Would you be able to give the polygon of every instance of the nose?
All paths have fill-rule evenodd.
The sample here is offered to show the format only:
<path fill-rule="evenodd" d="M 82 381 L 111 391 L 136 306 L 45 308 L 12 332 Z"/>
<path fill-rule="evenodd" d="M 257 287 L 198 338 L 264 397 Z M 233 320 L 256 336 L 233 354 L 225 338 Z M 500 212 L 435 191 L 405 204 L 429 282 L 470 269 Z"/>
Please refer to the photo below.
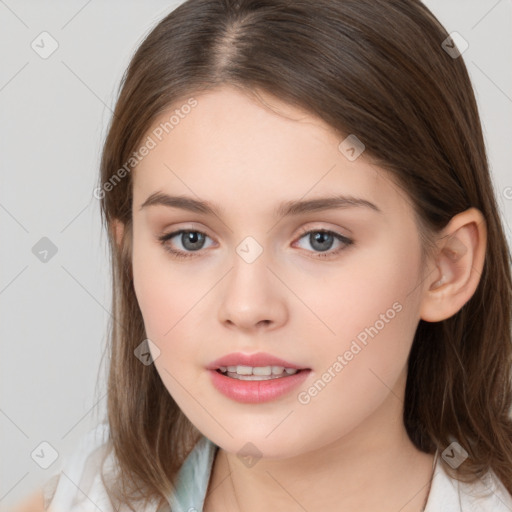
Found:
<path fill-rule="evenodd" d="M 255 261 L 249 263 L 237 254 L 233 259 L 233 267 L 224 280 L 224 285 L 220 290 L 220 304 L 218 312 L 220 322 L 230 329 L 236 328 L 246 331 L 265 329 L 272 330 L 281 327 L 287 320 L 288 314 L 286 288 L 276 276 L 276 270 L 269 267 L 263 252 Z"/>

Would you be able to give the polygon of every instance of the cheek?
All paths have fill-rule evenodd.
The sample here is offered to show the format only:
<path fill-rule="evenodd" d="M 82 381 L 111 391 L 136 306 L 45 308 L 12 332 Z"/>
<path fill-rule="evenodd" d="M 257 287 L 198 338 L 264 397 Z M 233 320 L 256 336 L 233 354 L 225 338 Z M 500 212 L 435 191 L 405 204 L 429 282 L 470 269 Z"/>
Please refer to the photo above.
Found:
<path fill-rule="evenodd" d="M 184 339 L 190 336 L 190 326 L 188 322 L 190 318 L 187 314 L 198 299 L 189 287 L 182 287 L 180 283 L 168 275 L 168 271 L 159 259 L 152 256 L 148 250 L 141 249 L 133 258 L 134 288 L 142 315 L 147 337 L 152 343 L 150 347 L 155 367 L 169 393 L 180 406 L 190 398 L 184 389 L 193 389 L 195 376 L 190 367 L 190 362 L 197 357 L 193 339 Z"/>
<path fill-rule="evenodd" d="M 134 235 L 133 253 L 132 255 L 134 288 L 138 303 L 142 314 L 148 337 L 159 343 L 171 338 L 177 324 L 197 300 L 197 286 L 190 286 L 189 279 L 175 270 L 176 266 L 171 263 L 164 249 L 155 242 L 150 240 L 147 234 Z"/>
<path fill-rule="evenodd" d="M 314 356 L 319 376 L 329 371 L 336 374 L 335 383 L 326 387 L 337 388 L 337 392 L 357 397 L 367 393 L 376 393 L 380 387 L 384 392 L 389 392 L 382 382 L 392 388 L 406 364 L 418 320 L 419 299 L 413 292 L 419 277 L 420 254 L 410 247 L 408 253 L 402 251 L 399 242 L 380 246 L 379 254 L 358 254 L 357 265 L 347 265 L 347 271 L 333 271 L 329 279 L 322 280 L 323 286 L 319 287 L 313 275 L 310 280 L 303 281 L 298 293 L 311 308 L 320 322 L 316 321 L 317 336 L 310 336 L 311 341 L 319 338 L 323 341 L 314 345 Z"/>
<path fill-rule="evenodd" d="M 185 390 L 195 389 L 197 379 L 204 370 L 200 363 L 194 367 L 201 350 L 201 342 L 204 333 L 197 332 L 199 311 L 201 307 L 201 299 L 205 296 L 212 285 L 209 281 L 204 283 L 194 280 L 194 275 L 179 269 L 176 263 L 172 263 L 163 249 L 145 240 L 135 240 L 133 254 L 133 275 L 135 292 L 142 315 L 147 337 L 158 348 L 158 355 L 155 349 L 151 350 L 155 366 L 167 390 L 180 405 L 186 404 L 190 397 Z"/>
<path fill-rule="evenodd" d="M 175 305 L 172 300 L 173 295 L 167 282 L 162 277 L 158 265 L 150 251 L 143 247 L 134 249 L 133 258 L 133 276 L 135 292 L 140 309 L 142 313 L 147 335 L 151 339 L 160 337 L 171 327 L 170 323 L 172 319 L 170 317 Z"/>
<path fill-rule="evenodd" d="M 315 358 L 315 373 L 305 386 L 296 391 L 297 418 L 303 418 L 312 432 L 320 433 L 319 437 L 325 439 L 346 435 L 379 409 L 385 402 L 396 407 L 400 402 L 399 396 L 408 357 L 417 322 L 417 306 L 410 285 L 417 277 L 417 267 L 411 262 L 404 261 L 402 265 L 397 265 L 397 260 L 387 266 L 382 259 L 379 265 L 363 265 L 365 272 L 360 275 L 358 271 L 352 272 L 341 281 L 333 278 L 329 287 L 330 300 L 325 299 L 320 306 L 319 315 L 335 334 L 330 333 L 323 325 L 317 326 L 318 332 L 324 331 L 312 354 Z"/>

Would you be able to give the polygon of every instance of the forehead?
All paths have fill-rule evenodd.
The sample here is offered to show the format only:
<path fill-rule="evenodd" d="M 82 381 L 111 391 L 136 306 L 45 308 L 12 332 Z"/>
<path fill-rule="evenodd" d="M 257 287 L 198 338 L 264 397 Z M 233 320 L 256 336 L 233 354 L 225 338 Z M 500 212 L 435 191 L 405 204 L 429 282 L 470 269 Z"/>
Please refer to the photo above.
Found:
<path fill-rule="evenodd" d="M 322 120 L 302 110 L 283 102 L 272 96 L 259 92 L 258 97 L 250 96 L 234 87 L 226 86 L 194 97 L 195 107 L 185 108 L 187 99 L 175 104 L 156 118 L 143 140 L 150 138 L 153 147 L 134 169 L 134 204 L 141 204 L 149 194 L 159 191 L 193 195 L 218 203 L 239 201 L 247 205 L 257 202 L 303 198 L 311 199 L 333 192 L 365 197 L 368 201 L 385 203 L 386 193 L 395 195 L 399 193 L 382 170 L 373 165 L 363 155 L 351 162 L 338 147 L 347 136 L 337 132 Z"/>

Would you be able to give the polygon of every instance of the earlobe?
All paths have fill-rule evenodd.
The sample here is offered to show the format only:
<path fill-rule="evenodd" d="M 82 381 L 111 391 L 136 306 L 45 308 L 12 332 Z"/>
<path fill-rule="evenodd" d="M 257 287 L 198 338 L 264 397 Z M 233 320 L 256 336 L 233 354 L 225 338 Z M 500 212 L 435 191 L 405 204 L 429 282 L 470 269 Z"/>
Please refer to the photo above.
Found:
<path fill-rule="evenodd" d="M 478 209 L 471 208 L 453 217 L 442 233 L 438 240 L 439 251 L 436 258 L 434 271 L 430 273 L 426 280 L 420 312 L 421 319 L 430 322 L 436 322 L 444 320 L 456 314 L 473 295 L 479 283 L 485 260 L 485 254 L 487 238 L 487 231 L 484 217 Z"/>

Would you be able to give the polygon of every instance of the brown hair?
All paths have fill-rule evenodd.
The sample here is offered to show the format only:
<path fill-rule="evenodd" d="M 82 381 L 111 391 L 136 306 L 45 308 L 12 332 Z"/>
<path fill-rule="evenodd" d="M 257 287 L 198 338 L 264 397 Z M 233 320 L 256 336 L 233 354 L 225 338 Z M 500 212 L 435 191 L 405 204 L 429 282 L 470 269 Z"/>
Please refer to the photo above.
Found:
<path fill-rule="evenodd" d="M 110 325 L 111 356 L 108 385 L 108 416 L 112 446 L 121 470 L 118 481 L 110 488 L 112 498 L 129 505 L 138 497 L 157 500 L 163 507 L 174 487 L 177 471 L 200 435 L 166 390 L 154 366 L 141 364 L 133 352 L 146 336 L 131 277 L 131 228 L 132 180 L 130 172 L 120 174 L 159 113 L 202 92 L 229 83 L 252 95 L 259 89 L 319 117 L 340 133 L 355 134 L 366 145 L 366 153 L 404 189 L 416 213 L 425 254 L 432 254 L 434 236 L 457 214 L 471 207 L 479 208 L 485 219 L 488 233 L 485 264 L 476 293 L 456 314 L 442 322 L 419 322 L 409 357 L 403 421 L 411 440 L 423 452 L 441 451 L 456 439 L 470 455 L 453 476 L 471 481 L 492 469 L 512 494 L 511 353 L 511 289 L 510 254 L 500 219 L 490 176 L 477 104 L 463 58 L 453 58 L 441 47 L 448 34 L 437 19 L 419 0 L 187 0 L 157 24 L 137 50 L 123 78 L 102 155 L 100 181 L 102 218 L 108 231 L 113 269 L 113 320 Z M 120 248 L 116 244 L 111 223 L 115 218 L 125 224 L 125 236 Z M 451 468 L 441 459 L 448 472 Z"/>

